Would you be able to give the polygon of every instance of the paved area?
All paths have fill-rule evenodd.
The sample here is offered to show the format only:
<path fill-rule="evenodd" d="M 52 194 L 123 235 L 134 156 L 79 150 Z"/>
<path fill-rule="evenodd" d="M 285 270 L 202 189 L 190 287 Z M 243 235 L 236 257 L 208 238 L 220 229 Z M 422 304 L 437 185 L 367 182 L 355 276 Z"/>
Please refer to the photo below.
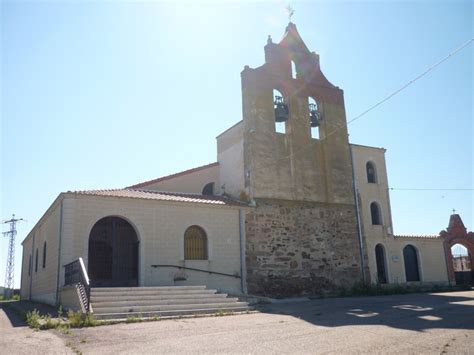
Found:
<path fill-rule="evenodd" d="M 120 353 L 135 354 L 162 353 L 259 353 L 379 353 L 474 354 L 474 291 L 448 293 L 406 295 L 317 300 L 285 304 L 271 304 L 263 308 L 261 313 L 248 314 L 224 317 L 192 318 L 96 327 L 72 330 L 70 336 L 53 332 L 30 333 L 35 340 L 37 335 L 46 336 L 54 347 L 49 350 L 68 351 L 72 348 L 85 354 L 116 354 Z M 20 337 L 25 337 L 27 333 L 20 333 Z M 62 345 L 56 342 L 62 337 Z M 5 342 L 3 336 L 0 345 Z M 38 339 L 39 343 L 47 341 Z M 16 354 L 21 352 L 9 351 Z"/>

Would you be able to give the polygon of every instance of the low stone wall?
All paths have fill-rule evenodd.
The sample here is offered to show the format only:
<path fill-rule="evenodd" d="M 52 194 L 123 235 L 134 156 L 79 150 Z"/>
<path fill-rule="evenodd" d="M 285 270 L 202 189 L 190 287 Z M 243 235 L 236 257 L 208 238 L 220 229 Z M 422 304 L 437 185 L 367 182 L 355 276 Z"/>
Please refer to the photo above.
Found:
<path fill-rule="evenodd" d="M 256 209 L 246 216 L 246 255 L 248 290 L 250 294 L 278 297 L 311 294 L 322 294 L 333 291 L 341 287 L 348 287 L 361 280 L 360 254 L 354 205 L 326 204 L 312 202 L 258 199 Z"/>

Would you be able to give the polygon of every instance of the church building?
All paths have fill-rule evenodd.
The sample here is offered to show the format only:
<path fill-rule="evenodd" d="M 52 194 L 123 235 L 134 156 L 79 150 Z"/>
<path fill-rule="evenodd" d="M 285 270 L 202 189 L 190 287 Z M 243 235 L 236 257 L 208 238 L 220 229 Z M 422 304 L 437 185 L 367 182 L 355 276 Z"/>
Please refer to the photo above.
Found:
<path fill-rule="evenodd" d="M 202 285 L 233 294 L 251 294 L 277 297 L 326 293 L 349 287 L 358 282 L 440 284 L 454 282 L 445 252 L 449 247 L 442 236 L 394 236 L 390 208 L 385 149 L 349 143 L 343 90 L 330 82 L 321 71 L 319 55 L 307 49 L 294 24 L 290 22 L 281 41 L 275 42 L 269 37 L 264 48 L 266 62 L 258 68 L 245 67 L 241 73 L 243 119 L 217 136 L 217 162 L 120 189 L 62 192 L 56 199 L 23 241 L 21 297 L 52 304 L 60 304 L 67 282 L 68 266 L 80 258 L 94 287 L 124 287 Z M 474 237 L 464 229 L 464 237 L 472 241 Z"/>

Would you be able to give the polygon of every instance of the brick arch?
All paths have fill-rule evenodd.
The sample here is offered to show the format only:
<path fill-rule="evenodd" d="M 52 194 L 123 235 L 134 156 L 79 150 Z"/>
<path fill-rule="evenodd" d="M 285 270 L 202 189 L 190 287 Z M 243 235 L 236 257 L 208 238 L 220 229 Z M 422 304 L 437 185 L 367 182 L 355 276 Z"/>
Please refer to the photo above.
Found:
<path fill-rule="evenodd" d="M 451 215 L 450 222 L 448 228 L 440 233 L 440 235 L 443 239 L 445 253 L 447 265 L 448 275 L 450 283 L 455 284 L 455 274 L 453 262 L 453 257 L 451 252 L 451 248 L 456 244 L 460 244 L 467 248 L 468 254 L 470 261 L 471 265 L 471 269 L 474 275 L 474 232 L 467 232 L 459 215 L 453 214 L 455 215 Z"/>

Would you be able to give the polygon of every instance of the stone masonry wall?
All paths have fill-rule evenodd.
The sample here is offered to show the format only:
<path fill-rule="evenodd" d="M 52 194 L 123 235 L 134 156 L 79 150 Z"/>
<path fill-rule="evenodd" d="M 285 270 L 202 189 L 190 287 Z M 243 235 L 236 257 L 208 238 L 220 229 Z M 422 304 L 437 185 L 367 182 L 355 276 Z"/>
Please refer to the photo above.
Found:
<path fill-rule="evenodd" d="M 277 297 L 311 294 L 319 294 L 336 290 L 341 287 L 348 287 L 361 280 L 360 257 L 354 205 L 331 204 L 297 201 L 258 199 L 256 209 L 246 216 L 246 256 L 248 293 Z"/>

